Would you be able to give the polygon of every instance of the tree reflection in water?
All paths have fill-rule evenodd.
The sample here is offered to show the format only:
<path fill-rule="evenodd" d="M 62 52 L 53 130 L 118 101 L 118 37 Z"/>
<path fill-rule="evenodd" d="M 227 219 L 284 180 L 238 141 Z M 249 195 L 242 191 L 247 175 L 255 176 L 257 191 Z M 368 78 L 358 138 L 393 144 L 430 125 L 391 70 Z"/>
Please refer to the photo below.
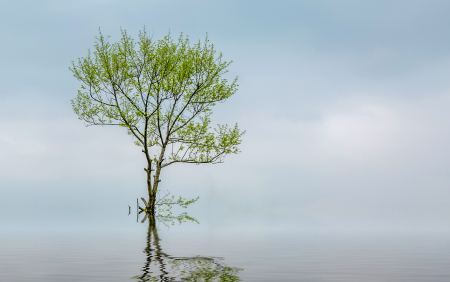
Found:
<path fill-rule="evenodd" d="M 167 254 L 161 249 L 160 240 L 156 224 L 157 221 L 164 223 L 171 222 L 175 220 L 180 222 L 191 221 L 197 221 L 185 214 L 178 217 L 158 217 L 147 213 L 141 223 L 143 223 L 148 219 L 147 245 L 145 251 L 147 258 L 142 274 L 131 278 L 139 282 L 162 281 L 175 281 L 206 282 L 227 282 L 242 281 L 237 274 L 243 269 L 231 267 L 227 267 L 219 258 L 203 257 L 198 256 L 194 257 L 174 257 Z"/>

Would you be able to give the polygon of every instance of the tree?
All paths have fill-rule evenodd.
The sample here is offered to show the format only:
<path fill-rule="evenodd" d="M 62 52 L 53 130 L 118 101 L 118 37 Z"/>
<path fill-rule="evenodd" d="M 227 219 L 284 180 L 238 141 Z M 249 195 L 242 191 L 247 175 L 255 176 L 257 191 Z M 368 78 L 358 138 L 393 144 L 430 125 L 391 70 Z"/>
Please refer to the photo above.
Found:
<path fill-rule="evenodd" d="M 173 40 L 170 33 L 161 40 L 152 41 L 145 29 L 139 32 L 137 44 L 123 29 L 121 40 L 115 43 L 109 43 L 108 38 L 100 32 L 95 44 L 94 52 L 72 63 L 71 71 L 76 79 L 82 82 L 81 89 L 71 102 L 73 110 L 86 125 L 116 125 L 126 128 L 129 135 L 133 137 L 136 145 L 141 147 L 147 162 L 146 172 L 147 176 L 148 203 L 144 200 L 146 211 L 153 213 L 162 169 L 174 163 L 221 163 L 226 155 L 240 153 L 238 146 L 244 133 L 240 131 L 237 124 L 233 127 L 218 125 L 213 131 L 210 127 L 212 108 L 215 104 L 225 101 L 237 91 L 237 78 L 230 82 L 226 79 L 222 78 L 231 62 L 222 61 L 222 54 L 217 54 L 207 36 L 203 43 L 190 44 L 189 38 L 182 35 L 177 40 Z"/>

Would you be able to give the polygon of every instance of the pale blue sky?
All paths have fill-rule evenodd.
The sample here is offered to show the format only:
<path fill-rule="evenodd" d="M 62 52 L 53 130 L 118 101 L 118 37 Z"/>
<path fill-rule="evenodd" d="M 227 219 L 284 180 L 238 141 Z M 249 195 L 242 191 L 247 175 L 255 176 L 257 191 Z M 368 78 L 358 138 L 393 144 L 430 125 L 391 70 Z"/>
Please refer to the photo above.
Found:
<path fill-rule="evenodd" d="M 75 95 L 79 85 L 68 70 L 71 61 L 86 55 L 88 48 L 92 48 L 99 27 L 115 42 L 122 27 L 134 35 L 145 25 L 158 39 L 170 30 L 175 36 L 182 32 L 196 40 L 201 39 L 208 33 L 211 41 L 226 59 L 235 61 L 230 67 L 230 76 L 239 76 L 240 90 L 233 98 L 217 107 L 215 122 L 238 123 L 247 131 L 240 155 L 228 157 L 224 164 L 212 166 L 177 165 L 163 172 L 163 187 L 177 194 L 202 197 L 196 212 L 220 213 L 291 214 L 301 224 L 308 221 L 320 226 L 443 226 L 449 223 L 450 152 L 448 145 L 450 141 L 450 35 L 450 1 L 146 1 L 91 1 L 1 1 L 0 9 L 0 218 L 13 217 L 12 209 L 21 201 L 32 207 L 36 214 L 47 215 L 60 214 L 71 215 L 93 210 L 104 210 L 105 204 L 99 204 L 100 199 L 110 202 L 115 208 L 134 203 L 134 199 L 145 195 L 144 156 L 120 128 L 84 127 L 72 112 L 69 101 Z"/>

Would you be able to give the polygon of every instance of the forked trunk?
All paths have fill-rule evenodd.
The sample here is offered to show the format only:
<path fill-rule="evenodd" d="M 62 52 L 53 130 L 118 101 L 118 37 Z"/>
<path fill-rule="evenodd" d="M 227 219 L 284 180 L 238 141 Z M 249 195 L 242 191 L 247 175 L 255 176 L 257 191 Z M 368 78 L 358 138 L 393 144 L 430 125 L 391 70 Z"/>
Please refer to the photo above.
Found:
<path fill-rule="evenodd" d="M 154 176 L 155 181 L 154 181 L 152 189 L 149 188 L 148 192 L 149 196 L 148 208 L 147 209 L 153 214 L 155 214 L 156 208 L 156 200 L 158 185 L 159 181 L 156 176 L 155 178 Z"/>
<path fill-rule="evenodd" d="M 147 203 L 143 200 L 146 206 L 147 212 L 152 213 L 150 214 L 155 215 L 156 209 L 156 199 L 159 183 L 161 181 L 159 178 L 161 170 L 161 165 L 163 161 L 163 158 L 165 149 L 163 148 L 160 155 L 159 159 L 156 163 L 155 175 L 153 175 L 153 185 L 151 179 L 152 166 L 152 162 L 148 154 L 148 151 L 144 150 L 143 151 L 146 155 L 148 163 L 148 168 L 144 168 L 147 174 L 147 187 L 149 199 Z"/>

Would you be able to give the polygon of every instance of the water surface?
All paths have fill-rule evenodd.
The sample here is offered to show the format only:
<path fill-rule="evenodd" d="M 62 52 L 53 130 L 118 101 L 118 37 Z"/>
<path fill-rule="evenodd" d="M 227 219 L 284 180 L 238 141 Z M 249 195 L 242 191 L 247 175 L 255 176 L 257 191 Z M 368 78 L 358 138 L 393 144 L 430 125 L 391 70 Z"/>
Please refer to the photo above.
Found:
<path fill-rule="evenodd" d="M 351 232 L 313 229 L 296 226 L 269 226 L 255 220 L 239 225 L 205 222 L 166 226 L 162 223 L 153 227 L 147 222 L 141 223 L 142 215 L 137 223 L 135 215 L 124 215 L 115 219 L 96 222 L 86 220 L 86 224 L 81 220 L 72 225 L 52 223 L 25 226 L 4 224 L 0 230 L 0 281 L 194 281 L 204 281 L 202 277 L 212 277 L 219 281 L 304 281 L 450 281 L 450 237 L 448 233 L 404 231 L 400 232 L 381 231 L 377 232 Z"/>

